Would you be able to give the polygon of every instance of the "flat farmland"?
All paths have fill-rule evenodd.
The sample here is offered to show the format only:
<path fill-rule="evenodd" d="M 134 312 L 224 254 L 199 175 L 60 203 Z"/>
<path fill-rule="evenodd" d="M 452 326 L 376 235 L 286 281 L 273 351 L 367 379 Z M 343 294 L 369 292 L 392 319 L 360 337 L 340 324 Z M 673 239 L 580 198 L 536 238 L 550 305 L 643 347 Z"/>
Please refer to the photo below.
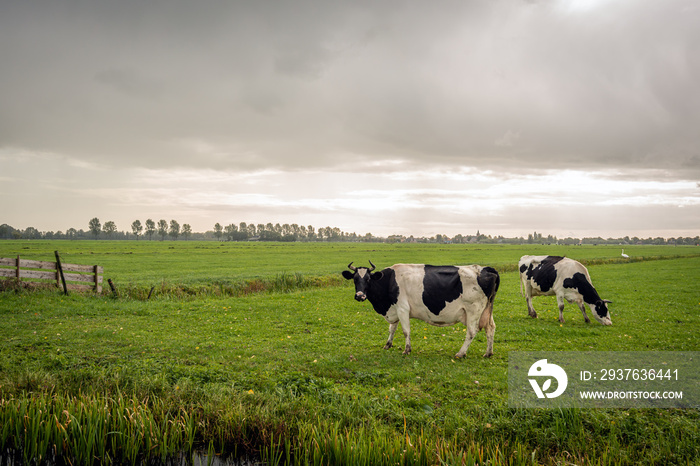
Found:
<path fill-rule="evenodd" d="M 696 464 L 700 453 L 700 416 L 697 409 L 581 409 L 559 410 L 508 408 L 508 352 L 518 351 L 700 351 L 700 247 L 624 246 L 629 259 L 621 258 L 621 247 L 595 246 L 383 244 L 379 243 L 231 243 L 168 241 L 2 241 L 0 256 L 50 261 L 58 249 L 64 262 L 103 266 L 120 293 L 116 298 L 106 289 L 102 295 L 19 290 L 0 293 L 0 438 L 3 448 L 37 459 L 43 443 L 69 445 L 42 453 L 69 458 L 89 457 L 95 463 L 141 460 L 156 455 L 164 461 L 181 450 L 204 448 L 223 454 L 250 454 L 269 463 L 324 464 L 615 464 Z M 397 263 L 470 264 L 492 265 L 502 274 L 494 309 L 496 332 L 493 358 L 482 358 L 486 345 L 484 332 L 479 333 L 463 360 L 453 358 L 464 339 L 464 326 L 436 327 L 412 320 L 413 353 L 404 357 L 400 333 L 392 350 L 383 350 L 389 326 L 368 304 L 353 301 L 354 285 L 339 278 L 349 262 L 368 266 L 368 259 L 381 268 Z M 611 301 L 612 327 L 585 323 L 577 306 L 567 304 L 561 325 L 554 297 L 534 298 L 539 319 L 528 317 L 515 266 L 521 254 L 562 254 L 586 263 L 600 296 Z M 117 444 L 111 435 L 78 445 L 61 413 L 84 409 L 99 418 L 104 407 L 131 413 L 138 407 L 155 426 L 183 427 L 165 438 L 151 432 L 133 445 Z M 216 290 L 248 281 L 284 281 L 285 275 L 300 278 L 283 292 L 265 289 L 233 296 Z M 37 411 L 36 447 L 19 433 L 18 412 L 34 407 Z M 153 287 L 158 291 L 148 300 L 141 291 Z M 49 424 L 64 426 L 51 434 Z M 110 425 L 108 432 L 128 427 Z M 90 445 L 106 443 L 102 451 Z M 172 290 L 195 289 L 184 294 Z"/>
<path fill-rule="evenodd" d="M 438 265 L 464 265 L 476 263 L 495 267 L 500 271 L 514 271 L 519 258 L 524 254 L 539 255 L 549 254 L 566 256 L 581 261 L 622 261 L 621 246 L 498 245 L 346 243 L 294 243 L 155 241 L 59 241 L 25 240 L 21 241 L 0 241 L 0 257 L 14 257 L 18 255 L 26 259 L 54 261 L 54 250 L 59 251 L 64 262 L 86 265 L 102 265 L 105 269 L 105 275 L 119 283 L 132 283 L 155 284 L 163 281 L 171 283 L 192 284 L 228 283 L 240 280 L 269 277 L 284 273 L 299 273 L 312 276 L 338 275 L 352 260 L 357 265 L 368 265 L 368 259 L 381 268 L 397 263 L 422 263 Z M 631 262 L 647 259 L 682 257 L 700 257 L 700 246 L 624 246 Z"/>

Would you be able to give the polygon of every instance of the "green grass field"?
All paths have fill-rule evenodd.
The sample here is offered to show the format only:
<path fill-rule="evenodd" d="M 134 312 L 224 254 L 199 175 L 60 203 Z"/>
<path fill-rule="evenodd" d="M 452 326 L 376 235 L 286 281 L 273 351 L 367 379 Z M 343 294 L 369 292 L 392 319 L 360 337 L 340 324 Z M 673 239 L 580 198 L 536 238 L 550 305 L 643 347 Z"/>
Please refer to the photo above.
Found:
<path fill-rule="evenodd" d="M 270 463 L 323 464 L 558 464 L 697 464 L 700 456 L 700 416 L 697 409 L 519 410 L 507 408 L 508 352 L 515 351 L 700 351 L 700 247 L 625 246 L 630 259 L 623 259 L 617 247 L 299 243 L 1 241 L 0 256 L 51 261 L 57 249 L 64 262 L 103 266 L 120 293 L 117 299 L 107 290 L 100 296 L 50 291 L 0 293 L 0 444 L 27 459 L 58 455 L 98 463 L 138 461 L 148 455 L 164 458 L 190 448 L 210 448 L 218 452 L 255 454 Z M 471 264 L 494 265 L 502 274 L 493 314 L 497 326 L 493 358 L 484 359 L 485 335 L 480 332 L 463 360 L 452 359 L 464 339 L 464 326 L 436 327 L 412 320 L 413 354 L 402 356 L 403 340 L 399 333 L 391 350 L 383 350 L 389 326 L 368 304 L 353 301 L 354 287 L 338 277 L 350 261 L 366 266 L 368 259 L 381 268 L 396 263 Z M 576 305 L 566 305 L 564 325 L 560 325 L 554 297 L 535 298 L 539 319 L 529 319 L 515 266 L 521 254 L 561 254 L 587 263 L 594 284 L 603 298 L 611 299 L 612 327 L 585 323 Z M 250 283 L 286 283 L 285 293 L 270 286 L 257 293 L 223 293 L 229 287 L 253 292 Z M 155 286 L 157 291 L 149 301 L 142 292 Z"/>

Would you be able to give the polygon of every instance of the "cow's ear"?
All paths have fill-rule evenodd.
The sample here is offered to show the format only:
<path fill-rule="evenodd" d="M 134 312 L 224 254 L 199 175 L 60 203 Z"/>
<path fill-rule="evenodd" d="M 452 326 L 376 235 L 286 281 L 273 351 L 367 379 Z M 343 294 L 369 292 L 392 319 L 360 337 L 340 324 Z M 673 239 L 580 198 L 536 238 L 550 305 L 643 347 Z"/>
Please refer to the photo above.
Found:
<path fill-rule="evenodd" d="M 346 270 L 342 272 L 343 277 L 348 280 L 349 280 L 353 279 L 354 275 L 354 273 L 350 271 Z"/>
<path fill-rule="evenodd" d="M 383 277 L 383 272 L 379 272 L 371 274 L 371 279 L 374 280 L 381 280 Z"/>

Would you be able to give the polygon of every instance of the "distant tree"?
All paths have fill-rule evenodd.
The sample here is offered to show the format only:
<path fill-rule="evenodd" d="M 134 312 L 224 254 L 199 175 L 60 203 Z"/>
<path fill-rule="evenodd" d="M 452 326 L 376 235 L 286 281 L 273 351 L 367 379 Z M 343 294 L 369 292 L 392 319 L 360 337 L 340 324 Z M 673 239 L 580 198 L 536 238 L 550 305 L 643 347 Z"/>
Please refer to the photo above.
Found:
<path fill-rule="evenodd" d="M 161 241 L 164 240 L 168 233 L 168 224 L 166 220 L 161 219 L 158 223 L 157 231 L 160 236 L 161 236 Z"/>
<path fill-rule="evenodd" d="M 94 236 L 96 239 L 99 235 L 101 230 L 101 225 L 100 220 L 96 217 L 89 221 L 89 230 Z"/>
<path fill-rule="evenodd" d="M 265 241 L 279 241 L 282 239 L 281 235 L 272 229 L 266 229 L 261 232 L 259 232 L 259 234 L 260 240 Z"/>
<path fill-rule="evenodd" d="M 117 231 L 117 227 L 114 221 L 106 221 L 103 227 L 103 231 L 110 239 L 112 235 L 112 234 L 116 232 Z"/>
<path fill-rule="evenodd" d="M 217 240 L 221 240 L 221 238 L 223 235 L 223 227 L 218 223 L 217 222 L 214 226 L 214 235 Z"/>
<path fill-rule="evenodd" d="M 12 238 L 17 239 L 21 236 L 21 232 L 20 232 L 11 226 L 7 224 L 2 224 L 4 225 L 0 225 L 0 237 L 3 238 L 8 239 Z"/>
<path fill-rule="evenodd" d="M 66 232 L 66 237 L 69 239 L 75 239 L 78 233 L 76 229 L 74 228 L 69 228 Z"/>
<path fill-rule="evenodd" d="M 190 225 L 188 224 L 183 224 L 182 230 L 182 234 L 186 241 L 192 234 L 192 230 Z"/>
<path fill-rule="evenodd" d="M 143 227 L 140 221 L 141 220 L 135 220 L 131 225 L 132 231 L 135 236 L 136 236 L 137 240 L 143 230 Z"/>
<path fill-rule="evenodd" d="M 41 239 L 41 234 L 36 228 L 32 227 L 27 227 L 24 231 L 22 235 L 22 238 L 27 239 Z"/>
<path fill-rule="evenodd" d="M 156 230 L 156 226 L 155 222 L 151 219 L 147 219 L 145 223 L 146 225 L 146 235 L 150 238 L 148 239 L 152 239 L 153 234 L 155 234 Z"/>
<path fill-rule="evenodd" d="M 238 228 L 233 224 L 228 224 L 224 229 L 224 231 L 226 235 L 227 240 L 232 241 L 236 235 Z"/>
<path fill-rule="evenodd" d="M 179 237 L 180 233 L 180 226 L 178 222 L 174 220 L 171 220 L 170 223 L 169 233 L 168 234 L 175 240 Z"/>

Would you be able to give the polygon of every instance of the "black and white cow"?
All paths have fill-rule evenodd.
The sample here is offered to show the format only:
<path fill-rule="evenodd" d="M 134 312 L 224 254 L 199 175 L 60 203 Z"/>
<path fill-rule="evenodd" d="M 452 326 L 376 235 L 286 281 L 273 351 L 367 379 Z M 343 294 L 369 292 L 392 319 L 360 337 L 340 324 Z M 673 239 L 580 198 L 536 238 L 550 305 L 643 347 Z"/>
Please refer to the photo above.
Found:
<path fill-rule="evenodd" d="M 485 329 L 487 340 L 487 350 L 483 357 L 490 357 L 493 353 L 493 343 L 495 331 L 495 324 L 492 316 L 494 299 L 500 283 L 499 273 L 493 268 L 476 265 L 462 266 L 438 266 L 411 264 L 397 264 L 374 273 L 375 267 L 370 260 L 371 268 L 347 266 L 351 271 L 344 271 L 342 276 L 355 282 L 355 299 L 360 302 L 369 300 L 376 312 L 383 316 L 389 324 L 389 337 L 384 349 L 392 348 L 395 331 L 400 322 L 405 338 L 404 354 L 411 353 L 410 328 L 410 318 L 419 319 L 435 326 L 449 326 L 461 321 L 467 328 L 467 334 L 463 345 L 455 357 L 460 358 L 465 355 L 473 339 L 480 329 Z"/>
<path fill-rule="evenodd" d="M 603 325 L 612 325 L 610 315 L 606 304 L 612 301 L 601 299 L 593 286 L 587 269 L 579 262 L 565 257 L 555 256 L 527 256 L 520 257 L 519 266 L 521 285 L 521 291 L 526 297 L 529 315 L 534 318 L 538 317 L 532 305 L 532 296 L 547 296 L 556 295 L 559 311 L 559 322 L 564 323 L 563 312 L 564 302 L 576 303 L 582 312 L 586 323 L 590 323 L 584 304 L 588 305 L 595 319 Z"/>

